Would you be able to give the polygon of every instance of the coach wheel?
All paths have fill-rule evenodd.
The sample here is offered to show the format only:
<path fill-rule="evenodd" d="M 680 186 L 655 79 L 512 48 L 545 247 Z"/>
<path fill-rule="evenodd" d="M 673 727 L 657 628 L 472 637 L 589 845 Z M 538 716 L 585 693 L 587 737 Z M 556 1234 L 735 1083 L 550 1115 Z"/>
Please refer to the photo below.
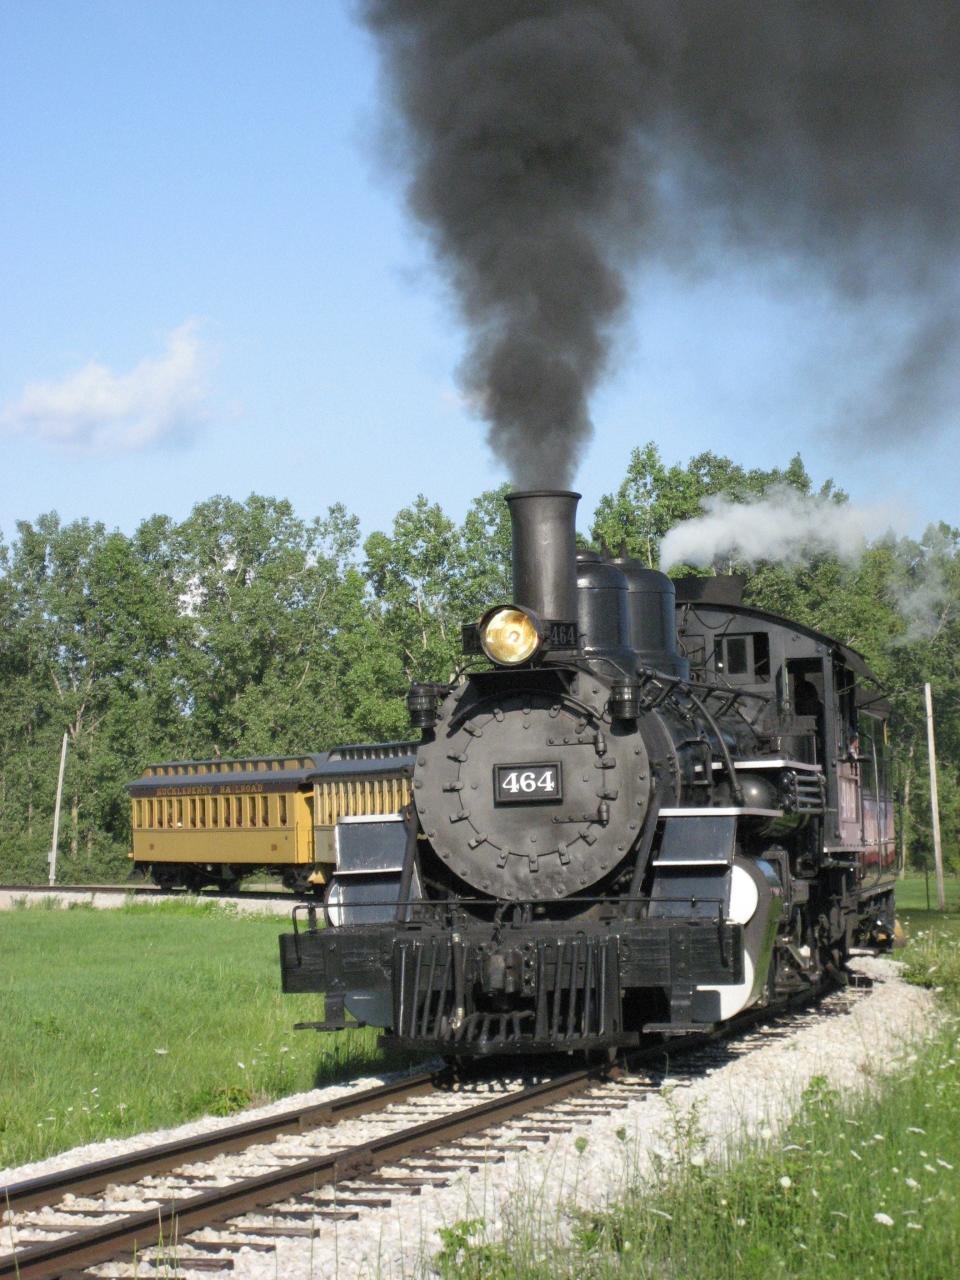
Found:
<path fill-rule="evenodd" d="M 282 877 L 282 884 L 289 890 L 295 893 L 302 894 L 312 890 L 314 886 L 310 883 L 307 871 L 293 870 L 287 870 Z"/>
<path fill-rule="evenodd" d="M 180 873 L 175 867 L 154 864 L 151 874 L 155 884 L 163 891 L 169 891 L 178 887 L 180 883 Z"/>

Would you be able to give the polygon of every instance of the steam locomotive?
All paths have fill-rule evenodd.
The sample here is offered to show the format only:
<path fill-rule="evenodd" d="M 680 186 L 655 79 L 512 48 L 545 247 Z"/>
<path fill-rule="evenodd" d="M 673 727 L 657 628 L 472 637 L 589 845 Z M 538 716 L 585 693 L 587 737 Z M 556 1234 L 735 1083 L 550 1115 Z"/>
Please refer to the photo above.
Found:
<path fill-rule="evenodd" d="M 717 1026 L 744 1010 L 843 980 L 850 947 L 891 945 L 894 928 L 893 811 L 886 785 L 886 703 L 861 655 L 820 632 L 744 605 L 735 579 L 671 579 L 634 561 L 575 549 L 575 492 L 532 491 L 512 493 L 513 597 L 463 629 L 465 671 L 448 685 L 414 684 L 407 699 L 413 725 L 419 729 L 411 804 L 403 816 L 346 818 L 336 826 L 335 864 L 321 921 L 316 907 L 295 908 L 292 931 L 280 937 L 284 991 L 325 993 L 325 1031 L 361 1022 L 384 1028 L 381 1044 L 451 1057 L 564 1050 L 608 1054 L 654 1035 L 682 1035 Z"/>

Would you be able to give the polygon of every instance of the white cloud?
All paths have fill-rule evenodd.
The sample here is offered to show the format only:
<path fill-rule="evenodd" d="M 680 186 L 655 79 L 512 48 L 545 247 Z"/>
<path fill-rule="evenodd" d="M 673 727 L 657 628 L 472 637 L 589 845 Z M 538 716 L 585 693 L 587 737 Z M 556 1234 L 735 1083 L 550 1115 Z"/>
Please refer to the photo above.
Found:
<path fill-rule="evenodd" d="M 190 319 L 169 333 L 162 356 L 142 360 L 128 372 L 118 374 L 94 360 L 59 382 L 28 383 L 19 399 L 0 409 L 0 428 L 83 453 L 135 451 L 183 436 L 203 418 L 206 393 L 203 374 L 204 359 L 196 320 Z"/>

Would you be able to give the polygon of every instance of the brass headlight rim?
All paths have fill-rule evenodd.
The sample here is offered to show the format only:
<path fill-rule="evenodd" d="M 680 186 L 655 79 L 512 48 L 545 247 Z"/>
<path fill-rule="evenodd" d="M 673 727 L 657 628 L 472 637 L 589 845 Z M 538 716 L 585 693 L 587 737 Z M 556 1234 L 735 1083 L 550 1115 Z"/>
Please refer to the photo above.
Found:
<path fill-rule="evenodd" d="M 478 628 L 481 647 L 486 657 L 497 666 L 509 669 L 520 667 L 530 662 L 542 651 L 545 638 L 545 631 L 537 615 L 531 610 L 523 606 L 511 603 L 502 603 L 490 607 L 481 617 Z M 498 657 L 488 644 L 487 635 L 488 628 L 499 614 L 515 613 L 521 615 L 527 624 L 531 627 L 535 640 L 532 648 L 521 657 L 514 660 Z"/>

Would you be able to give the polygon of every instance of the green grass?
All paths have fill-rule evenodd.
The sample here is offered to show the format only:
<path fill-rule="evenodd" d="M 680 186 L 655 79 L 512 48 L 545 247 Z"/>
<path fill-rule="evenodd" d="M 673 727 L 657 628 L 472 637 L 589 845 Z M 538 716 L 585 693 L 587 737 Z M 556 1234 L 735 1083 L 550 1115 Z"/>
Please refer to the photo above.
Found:
<path fill-rule="evenodd" d="M 169 901 L 102 911 L 80 906 L 64 910 L 25 909 L 0 913 L 0 1168 L 18 1165 L 90 1141 L 173 1124 L 205 1114 L 221 1114 L 353 1074 L 402 1064 L 377 1050 L 372 1028 L 333 1034 L 292 1031 L 293 1023 L 321 1017 L 320 997 L 280 995 L 277 936 L 289 923 L 278 916 L 231 915 L 215 904 L 193 905 Z"/>

